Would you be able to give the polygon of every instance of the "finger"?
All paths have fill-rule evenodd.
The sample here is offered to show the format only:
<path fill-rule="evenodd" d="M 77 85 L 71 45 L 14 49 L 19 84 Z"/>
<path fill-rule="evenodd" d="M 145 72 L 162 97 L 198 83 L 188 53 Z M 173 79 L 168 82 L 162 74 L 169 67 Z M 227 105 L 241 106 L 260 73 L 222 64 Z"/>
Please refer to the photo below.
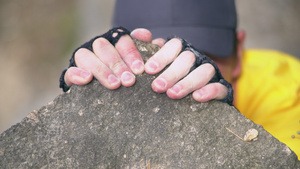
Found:
<path fill-rule="evenodd" d="M 130 35 L 132 35 L 130 36 L 134 39 L 136 39 L 146 42 L 151 42 L 152 40 L 152 34 L 149 30 L 142 28 L 138 28 L 134 30 L 133 30 Z"/>
<path fill-rule="evenodd" d="M 103 63 L 121 80 L 122 85 L 127 87 L 132 86 L 135 82 L 135 76 L 134 76 L 129 68 L 124 62 L 119 54 L 115 48 L 109 41 L 104 38 L 97 38 L 93 43 L 93 49 L 95 54 L 100 60 Z M 119 39 L 122 40 L 120 39 L 126 36 L 124 36 Z M 100 72 L 101 70 L 97 71 Z"/>
<path fill-rule="evenodd" d="M 117 76 L 112 72 L 112 70 L 99 60 L 95 54 L 89 50 L 84 48 L 80 48 L 75 54 L 75 61 L 77 66 L 82 69 L 92 73 L 95 78 L 99 80 L 100 83 L 104 86 L 109 89 L 115 89 L 121 86 L 121 82 Z"/>
<path fill-rule="evenodd" d="M 161 71 L 164 67 L 172 62 L 177 56 L 181 50 L 181 41 L 178 39 L 174 38 L 169 41 L 155 54 L 146 62 L 145 67 L 145 71 L 149 74 L 155 74 Z"/>
<path fill-rule="evenodd" d="M 204 86 L 211 80 L 215 73 L 215 69 L 214 68 L 211 64 L 207 63 L 208 64 L 204 64 L 198 67 L 181 80 L 169 89 L 167 90 L 167 94 L 170 98 L 175 99 L 179 99 L 184 97 L 190 93 L 203 87 Z"/>
<path fill-rule="evenodd" d="M 168 68 L 152 82 L 152 87 L 155 92 L 161 93 L 166 91 L 182 78 L 187 75 L 190 69 L 195 61 L 195 57 L 193 53 L 189 51 L 184 51 L 186 52 L 182 52 Z"/>
<path fill-rule="evenodd" d="M 152 39 L 152 44 L 155 44 L 159 46 L 159 47 L 163 47 L 163 45 L 164 45 L 166 41 L 162 38 L 158 38 L 153 40 Z"/>
<path fill-rule="evenodd" d="M 124 36 L 122 36 L 116 44 L 117 45 L 115 45 L 118 52 L 127 66 L 128 66 L 133 73 L 138 74 L 142 74 L 144 71 L 144 63 L 142 58 L 138 50 L 130 36 L 126 35 Z"/>
<path fill-rule="evenodd" d="M 70 67 L 66 72 L 64 77 L 65 83 L 68 85 L 66 86 L 71 86 L 73 84 L 80 85 L 84 85 L 89 83 L 93 78 L 93 76 L 91 72 L 81 69 L 77 67 Z"/>
<path fill-rule="evenodd" d="M 228 88 L 220 83 L 210 83 L 202 88 L 193 92 L 193 98 L 197 101 L 202 102 L 206 102 L 215 99 L 222 99 L 226 97 L 228 90 Z"/>

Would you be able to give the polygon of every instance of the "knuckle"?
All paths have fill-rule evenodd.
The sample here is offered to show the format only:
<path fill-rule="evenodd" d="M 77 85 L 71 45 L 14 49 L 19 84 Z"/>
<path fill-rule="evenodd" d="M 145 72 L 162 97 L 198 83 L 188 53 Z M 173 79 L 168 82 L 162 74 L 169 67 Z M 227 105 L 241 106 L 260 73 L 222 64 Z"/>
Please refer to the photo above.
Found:
<path fill-rule="evenodd" d="M 183 44 L 182 43 L 180 39 L 175 37 L 176 38 L 173 38 L 169 41 L 173 41 L 179 44 Z"/>
<path fill-rule="evenodd" d="M 196 60 L 196 58 L 194 53 L 190 51 L 185 51 L 181 53 L 184 55 L 185 59 L 189 61 L 190 63 L 194 63 Z"/>
<path fill-rule="evenodd" d="M 209 63 L 206 63 L 202 65 L 206 67 L 204 68 L 208 71 L 206 72 L 211 72 L 213 76 L 216 72 L 215 69 L 213 65 Z"/>
<path fill-rule="evenodd" d="M 177 71 L 173 68 L 169 67 L 165 72 L 164 71 L 162 75 L 166 78 L 169 79 L 171 79 L 173 81 L 177 81 L 181 79 L 182 78 Z"/>
<path fill-rule="evenodd" d="M 124 64 L 120 62 L 117 62 L 113 63 L 110 67 L 110 69 L 114 71 L 114 72 L 118 72 L 124 69 Z"/>
<path fill-rule="evenodd" d="M 144 28 L 138 28 L 134 30 L 131 32 L 131 34 L 132 38 L 137 39 L 148 42 L 150 42 L 152 38 L 152 35 L 150 31 Z"/>
<path fill-rule="evenodd" d="M 99 65 L 95 65 L 94 70 L 96 75 L 97 74 L 99 74 L 97 75 L 102 74 L 102 72 L 104 72 L 103 66 Z"/>
<path fill-rule="evenodd" d="M 91 69 L 91 73 L 92 71 L 93 75 L 99 77 L 96 79 L 100 80 L 103 79 L 101 80 L 105 79 L 106 76 L 105 75 L 111 74 L 111 72 L 105 65 L 101 64 L 95 64 Z"/>
<path fill-rule="evenodd" d="M 128 46 L 128 47 L 125 51 L 126 56 L 127 55 L 134 56 L 138 54 L 139 53 L 136 47 L 134 45 L 130 46 L 132 45 Z"/>
<path fill-rule="evenodd" d="M 139 55 L 139 52 L 132 39 L 127 34 L 126 36 L 122 36 L 117 44 L 116 43 L 116 48 L 119 53 L 122 57 L 129 58 L 135 57 Z"/>
<path fill-rule="evenodd" d="M 228 91 L 227 87 L 219 83 L 213 83 L 215 84 L 211 85 L 210 89 L 216 99 L 223 99 L 227 94 L 227 89 Z"/>
<path fill-rule="evenodd" d="M 110 42 L 106 39 L 101 37 L 101 38 L 96 39 L 93 43 L 93 45 L 92 43 L 93 49 L 100 48 L 105 48 L 109 46 L 110 44 Z"/>
<path fill-rule="evenodd" d="M 174 44 L 175 42 L 175 45 L 181 48 L 182 48 L 182 41 L 181 40 L 177 38 L 174 38 L 170 40 L 171 43 L 171 40 Z"/>
<path fill-rule="evenodd" d="M 222 93 L 226 95 L 227 94 L 229 89 L 225 86 L 224 85 L 219 83 L 220 85 L 220 89 Z"/>
<path fill-rule="evenodd" d="M 207 69 L 211 70 L 211 71 L 215 69 L 213 65 L 209 63 L 204 64 L 207 66 Z"/>
<path fill-rule="evenodd" d="M 76 64 L 77 64 L 77 62 L 84 58 L 87 54 L 88 54 L 89 50 L 85 48 L 81 48 L 76 51 L 74 56 Z"/>

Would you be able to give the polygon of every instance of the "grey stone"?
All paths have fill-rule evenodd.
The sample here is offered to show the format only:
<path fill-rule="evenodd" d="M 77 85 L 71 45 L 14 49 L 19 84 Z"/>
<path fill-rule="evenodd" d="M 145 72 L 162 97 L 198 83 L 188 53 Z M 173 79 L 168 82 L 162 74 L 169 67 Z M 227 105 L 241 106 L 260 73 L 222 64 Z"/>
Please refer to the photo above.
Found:
<path fill-rule="evenodd" d="M 198 103 L 189 96 L 179 100 L 171 100 L 164 94 L 158 94 L 152 91 L 151 82 L 154 76 L 144 74 L 137 77 L 136 84 L 130 88 L 122 87 L 113 91 L 106 89 L 96 80 L 85 86 L 72 86 L 69 92 L 60 95 L 51 102 L 37 111 L 32 112 L 20 122 L 4 132 L 0 136 L 0 168 L 296 168 L 300 166 L 296 155 L 284 144 L 280 142 L 258 125 L 247 119 L 232 106 L 216 101 L 211 101 L 207 103 Z M 240 139 L 251 128 L 258 130 L 259 134 L 256 141 L 247 142 Z M 143 45 L 138 44 L 144 56 L 146 52 L 154 53 Z"/>

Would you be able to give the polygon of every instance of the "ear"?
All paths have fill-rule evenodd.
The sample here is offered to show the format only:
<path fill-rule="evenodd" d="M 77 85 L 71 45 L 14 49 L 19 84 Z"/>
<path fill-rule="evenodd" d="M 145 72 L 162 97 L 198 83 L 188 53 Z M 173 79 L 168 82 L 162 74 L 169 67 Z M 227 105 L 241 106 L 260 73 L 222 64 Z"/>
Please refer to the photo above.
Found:
<path fill-rule="evenodd" d="M 242 58 L 244 47 L 245 38 L 246 36 L 245 31 L 241 30 L 236 33 L 237 35 L 236 34 L 237 39 L 235 40 L 237 40 L 237 44 L 235 45 L 237 45 L 236 49 L 237 51 L 236 50 L 237 57 L 236 55 L 237 59 L 237 62 L 232 75 L 233 78 L 236 79 L 238 78 L 241 72 L 241 66 Z"/>

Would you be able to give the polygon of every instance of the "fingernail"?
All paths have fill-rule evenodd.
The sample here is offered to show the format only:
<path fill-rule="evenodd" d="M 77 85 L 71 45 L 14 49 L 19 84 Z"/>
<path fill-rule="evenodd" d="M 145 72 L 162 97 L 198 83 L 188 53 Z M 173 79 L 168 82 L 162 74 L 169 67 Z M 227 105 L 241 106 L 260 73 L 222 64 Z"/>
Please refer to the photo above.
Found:
<path fill-rule="evenodd" d="M 135 81 L 135 77 L 131 72 L 127 71 L 126 71 L 122 73 L 121 78 L 122 82 L 126 84 L 124 85 L 129 84 L 130 84 Z"/>
<path fill-rule="evenodd" d="M 197 93 L 199 97 L 199 98 L 204 99 L 205 99 L 207 94 L 206 93 L 204 90 L 200 89 Z"/>
<path fill-rule="evenodd" d="M 179 85 L 175 85 L 170 89 L 173 93 L 177 93 L 178 94 L 182 89 L 183 88 Z"/>
<path fill-rule="evenodd" d="M 158 67 L 158 63 L 154 61 L 151 61 L 147 63 L 146 66 L 147 70 L 151 72 L 155 72 L 156 71 Z"/>
<path fill-rule="evenodd" d="M 164 90 L 165 90 L 165 89 L 167 85 L 167 83 L 165 79 L 161 78 L 159 79 L 158 79 L 154 82 L 156 87 L 159 89 Z"/>
<path fill-rule="evenodd" d="M 114 75 L 112 74 L 108 76 L 108 80 L 111 85 L 113 85 L 118 83 L 121 81 Z"/>
<path fill-rule="evenodd" d="M 91 73 L 87 71 L 82 71 L 80 74 L 80 76 L 86 79 L 91 75 Z"/>
<path fill-rule="evenodd" d="M 137 60 L 133 62 L 132 67 L 133 70 L 132 70 L 135 74 L 139 74 L 143 73 L 144 69 L 144 65 L 143 62 L 139 61 L 141 60 Z"/>

